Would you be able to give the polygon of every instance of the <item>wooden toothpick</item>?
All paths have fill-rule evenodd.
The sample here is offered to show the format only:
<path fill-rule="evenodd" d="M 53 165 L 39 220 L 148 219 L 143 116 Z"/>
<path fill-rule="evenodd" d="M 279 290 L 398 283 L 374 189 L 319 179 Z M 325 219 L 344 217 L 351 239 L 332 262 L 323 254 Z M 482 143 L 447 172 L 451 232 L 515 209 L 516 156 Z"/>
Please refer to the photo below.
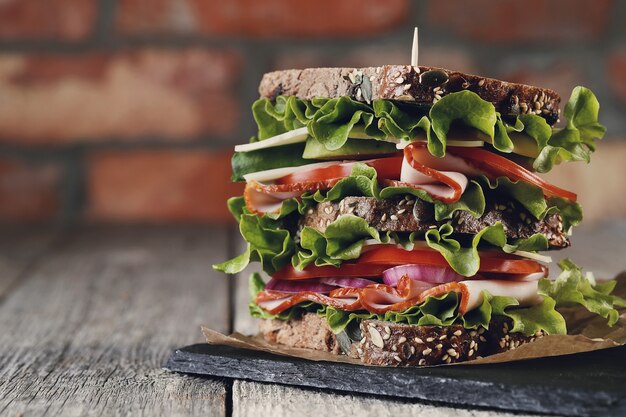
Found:
<path fill-rule="evenodd" d="M 413 41 L 411 59 L 411 65 L 415 67 L 419 66 L 418 65 L 418 29 L 419 28 L 415 27 Z"/>

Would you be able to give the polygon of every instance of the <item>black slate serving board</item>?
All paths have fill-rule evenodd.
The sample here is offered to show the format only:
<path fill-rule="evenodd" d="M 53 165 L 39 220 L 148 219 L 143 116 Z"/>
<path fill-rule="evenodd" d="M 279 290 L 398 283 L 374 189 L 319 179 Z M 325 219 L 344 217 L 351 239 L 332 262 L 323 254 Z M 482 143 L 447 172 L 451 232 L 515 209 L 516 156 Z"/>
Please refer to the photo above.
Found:
<path fill-rule="evenodd" d="M 462 407 L 485 407 L 505 410 L 557 414 L 571 416 L 626 415 L 626 346 L 572 355 L 487 365 L 467 366 L 448 366 L 428 368 L 384 368 L 332 362 L 320 362 L 225 346 L 196 344 L 178 349 L 169 357 L 165 368 L 178 372 L 334 390 L 347 392 L 426 400 Z"/>

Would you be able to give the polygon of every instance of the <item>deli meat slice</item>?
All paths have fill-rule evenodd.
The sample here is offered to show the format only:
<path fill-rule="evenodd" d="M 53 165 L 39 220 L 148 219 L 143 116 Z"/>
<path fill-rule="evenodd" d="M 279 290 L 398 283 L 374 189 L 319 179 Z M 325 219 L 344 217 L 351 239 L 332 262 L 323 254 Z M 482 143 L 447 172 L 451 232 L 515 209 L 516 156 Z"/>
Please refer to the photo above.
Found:
<path fill-rule="evenodd" d="M 341 178 L 304 183 L 288 184 L 264 184 L 254 180 L 247 181 L 244 191 L 244 199 L 247 209 L 254 214 L 275 213 L 279 211 L 283 201 L 292 198 L 299 198 L 303 193 L 332 188 Z"/>
<path fill-rule="evenodd" d="M 495 296 L 506 296 L 514 298 L 520 303 L 520 306 L 530 306 L 541 303 L 542 298 L 538 293 L 538 281 L 516 281 L 494 280 L 466 280 L 458 283 L 454 282 L 441 285 L 428 290 L 421 294 L 422 299 L 431 296 L 440 296 L 452 292 L 456 292 L 460 294 L 461 299 L 459 307 L 459 314 L 463 314 L 476 308 L 483 302 L 483 291 L 486 291 Z"/>
<path fill-rule="evenodd" d="M 542 302 L 542 297 L 537 293 L 538 281 L 473 280 L 469 280 L 458 282 L 452 282 L 435 286 L 403 276 L 399 281 L 397 288 L 384 284 L 376 284 L 361 288 L 340 288 L 332 291 L 327 295 L 312 292 L 288 293 L 270 290 L 261 291 L 256 297 L 256 301 L 259 306 L 272 314 L 277 314 L 299 303 L 306 301 L 311 301 L 345 311 L 365 310 L 372 313 L 383 314 L 389 311 L 402 311 L 414 305 L 420 304 L 429 297 L 437 297 L 452 292 L 458 293 L 460 297 L 459 314 L 462 315 L 480 306 L 483 300 L 483 290 L 495 296 L 508 296 L 517 300 L 521 306 L 531 306 Z"/>
<path fill-rule="evenodd" d="M 435 199 L 447 203 L 457 202 L 467 187 L 469 177 L 481 175 L 481 171 L 468 164 L 463 158 L 450 155 L 440 158 L 433 156 L 423 144 L 415 143 L 405 147 L 401 172 L 400 181 L 388 180 L 383 182 L 389 186 L 403 186 L 425 191 Z"/>
<path fill-rule="evenodd" d="M 256 297 L 256 301 L 257 305 L 272 314 L 277 314 L 293 306 L 306 301 L 311 301 L 320 304 L 330 306 L 339 310 L 346 311 L 353 311 L 362 309 L 357 294 L 353 291 L 348 291 L 355 289 L 339 288 L 333 297 L 333 292 L 328 296 L 319 293 L 311 292 L 302 292 L 294 294 L 271 290 L 265 290 L 258 293 Z"/>

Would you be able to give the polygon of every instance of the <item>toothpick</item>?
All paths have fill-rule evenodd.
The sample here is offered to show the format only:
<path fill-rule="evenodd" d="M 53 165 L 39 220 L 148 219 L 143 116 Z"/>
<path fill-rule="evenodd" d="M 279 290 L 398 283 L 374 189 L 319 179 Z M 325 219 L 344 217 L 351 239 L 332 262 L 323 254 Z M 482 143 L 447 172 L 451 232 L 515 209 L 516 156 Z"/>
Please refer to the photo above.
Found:
<path fill-rule="evenodd" d="M 413 43 L 412 47 L 411 64 L 412 66 L 417 67 L 418 65 L 418 29 L 419 28 L 415 27 L 414 32 Z"/>

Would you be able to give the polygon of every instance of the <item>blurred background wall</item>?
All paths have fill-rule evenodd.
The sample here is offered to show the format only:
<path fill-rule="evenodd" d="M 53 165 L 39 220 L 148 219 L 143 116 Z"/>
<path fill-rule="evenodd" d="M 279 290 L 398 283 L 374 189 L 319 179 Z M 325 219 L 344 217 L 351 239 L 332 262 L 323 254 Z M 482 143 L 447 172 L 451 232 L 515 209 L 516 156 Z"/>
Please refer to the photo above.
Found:
<path fill-rule="evenodd" d="M 224 200 L 242 189 L 228 182 L 230 149 L 255 133 L 250 110 L 262 74 L 270 70 L 316 66 L 365 66 L 409 62 L 412 26 L 420 26 L 420 63 L 544 86 L 558 90 L 566 102 L 572 87 L 580 83 L 593 89 L 601 102 L 601 119 L 610 131 L 589 166 L 579 163 L 557 168 L 548 178 L 579 193 L 589 219 L 626 214 L 626 1 L 612 0 L 501 0 L 497 1 L 319 0 L 309 2 L 289 0 L 0 0 L 0 223 L 141 222 L 222 222 L 229 219 Z"/>

